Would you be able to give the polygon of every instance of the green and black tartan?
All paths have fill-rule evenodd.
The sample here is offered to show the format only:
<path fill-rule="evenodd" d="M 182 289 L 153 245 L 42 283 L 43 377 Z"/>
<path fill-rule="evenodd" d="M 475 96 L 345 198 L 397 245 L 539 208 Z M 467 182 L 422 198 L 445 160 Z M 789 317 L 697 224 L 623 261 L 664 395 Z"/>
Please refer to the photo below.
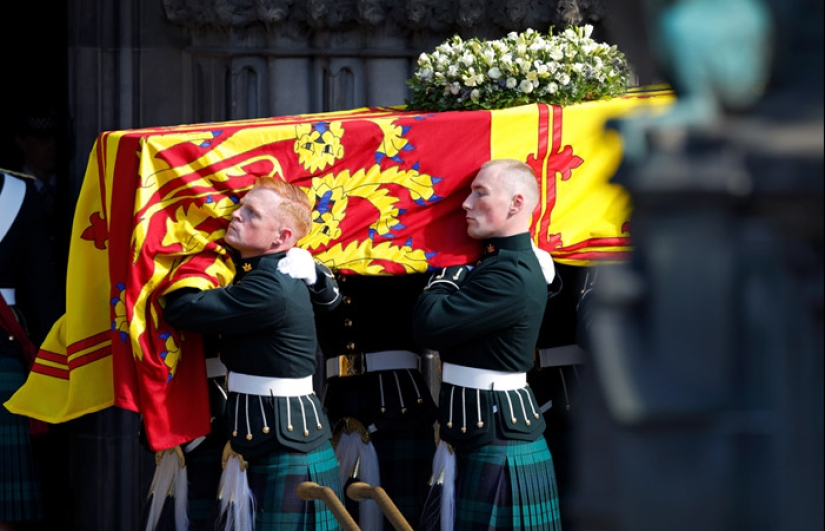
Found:
<path fill-rule="evenodd" d="M 329 508 L 320 500 L 304 501 L 296 495 L 296 488 L 301 482 L 309 481 L 331 488 L 343 504 L 344 497 L 339 472 L 338 462 L 330 441 L 326 441 L 319 447 L 307 453 L 279 449 L 249 461 L 247 472 L 249 484 L 256 499 L 256 531 L 339 531 L 340 526 Z"/>
<path fill-rule="evenodd" d="M 222 469 L 221 463 L 223 446 L 215 436 L 216 442 L 210 439 L 214 434 L 210 434 L 206 441 L 185 456 L 187 465 L 188 484 L 188 505 L 189 531 L 213 531 L 220 512 L 220 505 L 217 497 Z"/>
<path fill-rule="evenodd" d="M 412 527 L 419 521 L 427 494 L 432 470 L 432 463 L 435 451 L 434 429 L 425 427 L 414 430 L 388 432 L 377 431 L 370 435 L 380 463 L 381 486 Z M 384 529 L 393 529 L 386 520 Z"/>
<path fill-rule="evenodd" d="M 544 438 L 532 442 L 495 439 L 493 443 L 472 450 L 456 452 L 457 481 L 456 486 L 456 518 L 455 531 L 477 531 L 494 529 L 498 531 L 561 531 L 561 525 L 556 481 L 551 454 Z"/>
<path fill-rule="evenodd" d="M 11 397 L 14 392 L 22 386 L 26 379 L 26 371 L 21 361 L 15 357 L 7 356 L 0 352 L 0 522 L 13 522 L 38 521 L 43 519 L 43 512 L 41 486 L 37 470 L 31 452 L 28 418 L 10 413 L 2 404 Z"/>

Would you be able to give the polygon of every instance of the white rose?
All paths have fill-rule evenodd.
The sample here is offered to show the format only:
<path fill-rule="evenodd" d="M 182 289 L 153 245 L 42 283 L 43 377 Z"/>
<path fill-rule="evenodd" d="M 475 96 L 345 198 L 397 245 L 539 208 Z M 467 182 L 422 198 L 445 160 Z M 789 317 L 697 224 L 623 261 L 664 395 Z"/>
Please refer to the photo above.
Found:
<path fill-rule="evenodd" d="M 512 89 L 517 86 L 518 81 L 514 78 L 511 77 L 506 80 L 506 86 L 508 89 Z"/>
<path fill-rule="evenodd" d="M 527 94 L 531 93 L 533 91 L 534 87 L 533 83 L 529 80 L 525 79 L 519 85 L 519 90 L 524 93 Z"/>
<path fill-rule="evenodd" d="M 489 69 L 487 73 L 488 77 L 489 77 L 494 80 L 496 80 L 500 78 L 502 74 L 501 73 L 500 69 L 496 67 L 492 67 L 494 68 Z"/>

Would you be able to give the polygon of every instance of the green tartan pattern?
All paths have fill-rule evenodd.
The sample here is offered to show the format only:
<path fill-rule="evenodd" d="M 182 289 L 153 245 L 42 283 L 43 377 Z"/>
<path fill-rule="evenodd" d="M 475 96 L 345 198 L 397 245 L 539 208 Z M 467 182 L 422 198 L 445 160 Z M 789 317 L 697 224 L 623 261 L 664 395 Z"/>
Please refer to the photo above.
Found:
<path fill-rule="evenodd" d="M 256 531 L 339 531 L 340 526 L 331 511 L 323 501 L 317 500 L 304 501 L 297 496 L 296 488 L 301 482 L 310 481 L 331 488 L 343 503 L 344 495 L 340 479 L 338 463 L 330 441 L 326 441 L 319 448 L 307 453 L 280 451 L 275 451 L 249 462 L 247 473 L 250 486 L 256 498 Z"/>
<path fill-rule="evenodd" d="M 379 431 L 372 433 L 372 440 L 380 463 L 381 486 L 404 516 L 408 523 L 414 527 L 420 519 L 429 486 L 433 457 L 435 452 L 434 429 L 425 427 L 414 430 L 385 432 Z M 388 530 L 392 528 L 387 519 L 384 527 Z"/>
<path fill-rule="evenodd" d="M 214 531 L 219 512 L 219 502 L 217 495 L 222 469 L 221 463 L 223 446 L 220 446 L 208 438 L 198 447 L 186 455 L 189 485 L 188 490 L 188 515 L 190 524 L 189 531 Z"/>
<path fill-rule="evenodd" d="M 26 372 L 21 362 L 16 358 L 5 356 L 0 353 L 0 522 L 18 522 L 43 520 L 41 485 L 31 451 L 28 418 L 10 413 L 2 404 L 26 381 Z"/>
<path fill-rule="evenodd" d="M 545 440 L 541 439 L 531 442 L 511 440 L 507 441 L 497 440 L 493 443 L 473 450 L 457 452 L 456 509 L 456 520 L 455 531 L 485 531 L 493 529 L 500 531 L 561 531 L 557 488 L 552 458 Z"/>

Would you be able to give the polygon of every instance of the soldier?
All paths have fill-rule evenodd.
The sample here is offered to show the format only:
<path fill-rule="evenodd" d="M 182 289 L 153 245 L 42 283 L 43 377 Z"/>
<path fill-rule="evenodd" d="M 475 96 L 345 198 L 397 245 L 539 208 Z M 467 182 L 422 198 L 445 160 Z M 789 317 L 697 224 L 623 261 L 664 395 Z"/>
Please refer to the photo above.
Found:
<path fill-rule="evenodd" d="M 39 197 L 30 178 L 0 171 L 0 403 L 4 403 L 25 381 L 39 345 L 59 315 L 57 288 L 51 268 L 51 255 Z M 13 530 L 18 524 L 35 522 L 44 519 L 44 509 L 38 467 L 32 451 L 29 419 L 9 412 L 5 407 L 0 407 L 0 531 Z"/>
<path fill-rule="evenodd" d="M 527 384 L 526 374 L 533 366 L 533 356 L 547 300 L 547 284 L 529 234 L 531 215 L 538 202 L 537 180 L 531 168 L 520 161 L 505 159 L 486 162 L 472 182 L 470 194 L 464 202 L 469 236 L 482 242 L 482 256 L 475 266 L 453 266 L 433 275 L 413 310 L 413 331 L 420 345 L 438 351 L 443 362 L 438 415 L 440 442 L 437 458 L 450 454 L 455 472 L 454 496 L 442 496 L 442 503 L 454 501 L 454 516 L 447 510 L 439 517 L 441 526 L 423 528 L 451 529 L 454 518 L 455 529 L 513 529 L 555 531 L 561 528 L 555 474 L 551 455 L 543 435 L 545 423 L 532 390 Z"/>
<path fill-rule="evenodd" d="M 237 252 L 237 274 L 231 286 L 205 291 L 185 288 L 167 295 L 164 316 L 170 325 L 195 332 L 220 334 L 219 349 L 221 360 L 228 369 L 227 381 L 228 461 L 240 464 L 241 470 L 226 468 L 222 482 L 227 485 L 232 474 L 237 478 L 245 468 L 249 488 L 257 506 L 253 512 L 257 530 L 300 531 L 337 529 L 338 525 L 330 510 L 321 502 L 300 500 L 295 489 L 300 482 L 311 481 L 331 488 L 343 502 L 343 493 L 337 461 L 332 448 L 330 424 L 313 389 L 313 377 L 316 367 L 317 338 L 308 284 L 329 288 L 331 303 L 336 297 L 332 275 L 316 279 L 314 262 L 302 275 L 289 274 L 282 262 L 293 251 L 295 243 L 308 232 L 311 223 L 310 204 L 304 192 L 290 183 L 262 176 L 241 200 L 226 233 L 226 243 Z M 251 505 L 235 498 L 234 508 L 224 508 L 225 526 L 232 529 L 232 519 L 251 515 Z M 224 491 L 222 501 L 229 501 L 230 495 Z"/>
<path fill-rule="evenodd" d="M 433 428 L 436 408 L 430 388 L 421 371 L 423 358 L 413 339 L 411 323 L 412 308 L 425 284 L 427 275 L 414 273 L 390 276 L 346 275 L 339 271 L 336 277 L 344 300 L 334 311 L 317 315 L 319 339 L 326 362 L 326 385 L 323 401 L 330 419 L 336 427 L 334 438 L 342 474 L 383 488 L 408 522 L 415 524 L 419 519 L 426 495 L 431 463 L 435 449 Z M 347 505 L 365 531 L 392 529 L 372 500 L 353 503 L 348 500 Z"/>

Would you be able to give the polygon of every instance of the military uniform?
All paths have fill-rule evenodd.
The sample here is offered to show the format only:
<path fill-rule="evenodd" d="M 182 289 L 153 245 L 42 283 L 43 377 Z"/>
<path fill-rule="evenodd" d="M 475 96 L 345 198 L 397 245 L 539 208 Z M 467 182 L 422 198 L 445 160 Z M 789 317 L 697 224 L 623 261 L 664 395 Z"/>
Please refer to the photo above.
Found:
<path fill-rule="evenodd" d="M 247 475 L 258 504 L 256 527 L 260 530 L 337 529 L 337 523 L 328 508 L 321 502 L 305 502 L 297 498 L 295 488 L 301 481 L 311 481 L 330 487 L 343 499 L 343 491 L 331 443 L 331 426 L 312 387 L 312 377 L 316 370 L 317 341 L 310 292 L 303 282 L 278 271 L 278 263 L 287 253 L 279 253 L 236 261 L 237 275 L 230 287 L 203 291 L 183 288 L 167 296 L 164 316 L 168 323 L 183 330 L 220 335 L 218 346 L 221 360 L 229 372 L 226 381 L 228 396 L 226 408 L 227 436 L 232 449 L 250 463 Z M 317 302 L 332 301 L 337 297 L 334 279 L 326 275 L 321 275 L 313 288 Z"/>
<path fill-rule="evenodd" d="M 13 176 L 0 172 L 0 293 L 11 309 L 10 316 L 21 324 L 35 346 L 39 345 L 58 316 L 57 289 L 51 265 L 51 257 L 39 199 L 30 179 Z M 42 494 L 36 465 L 32 455 L 29 434 L 29 418 L 12 414 L 4 407 L 0 406 L 0 522 L 19 522 L 39 520 L 43 518 Z M 0 322 L 0 404 L 4 403 L 25 381 L 28 374 L 28 362 L 24 358 L 20 340 Z"/>
<path fill-rule="evenodd" d="M 412 308 L 424 286 L 428 274 L 411 274 L 388 276 L 339 275 L 336 275 L 343 300 L 334 311 L 316 315 L 320 344 L 325 360 L 326 384 L 323 401 L 330 419 L 337 428 L 336 441 L 341 431 L 363 430 L 362 434 L 374 446 L 379 468 L 380 484 L 409 522 L 415 524 L 418 520 L 426 496 L 430 465 L 435 448 L 433 427 L 436 409 L 430 388 L 422 375 L 420 350 L 412 337 L 411 316 Z M 358 519 L 359 505 L 348 500 L 348 508 Z M 347 462 L 338 447 L 341 462 Z M 386 522 L 383 528 L 392 529 Z"/>
<path fill-rule="evenodd" d="M 456 530 L 488 526 L 505 529 L 559 530 L 558 501 L 552 459 L 543 435 L 545 423 L 532 390 L 527 384 L 526 374 L 533 366 L 533 355 L 547 300 L 547 285 L 532 247 L 529 233 L 483 240 L 483 256 L 474 267 L 451 267 L 434 276 L 416 304 L 413 317 L 414 335 L 421 345 L 438 351 L 443 363 L 438 416 L 440 437 L 455 450 L 457 471 L 456 482 Z"/>

